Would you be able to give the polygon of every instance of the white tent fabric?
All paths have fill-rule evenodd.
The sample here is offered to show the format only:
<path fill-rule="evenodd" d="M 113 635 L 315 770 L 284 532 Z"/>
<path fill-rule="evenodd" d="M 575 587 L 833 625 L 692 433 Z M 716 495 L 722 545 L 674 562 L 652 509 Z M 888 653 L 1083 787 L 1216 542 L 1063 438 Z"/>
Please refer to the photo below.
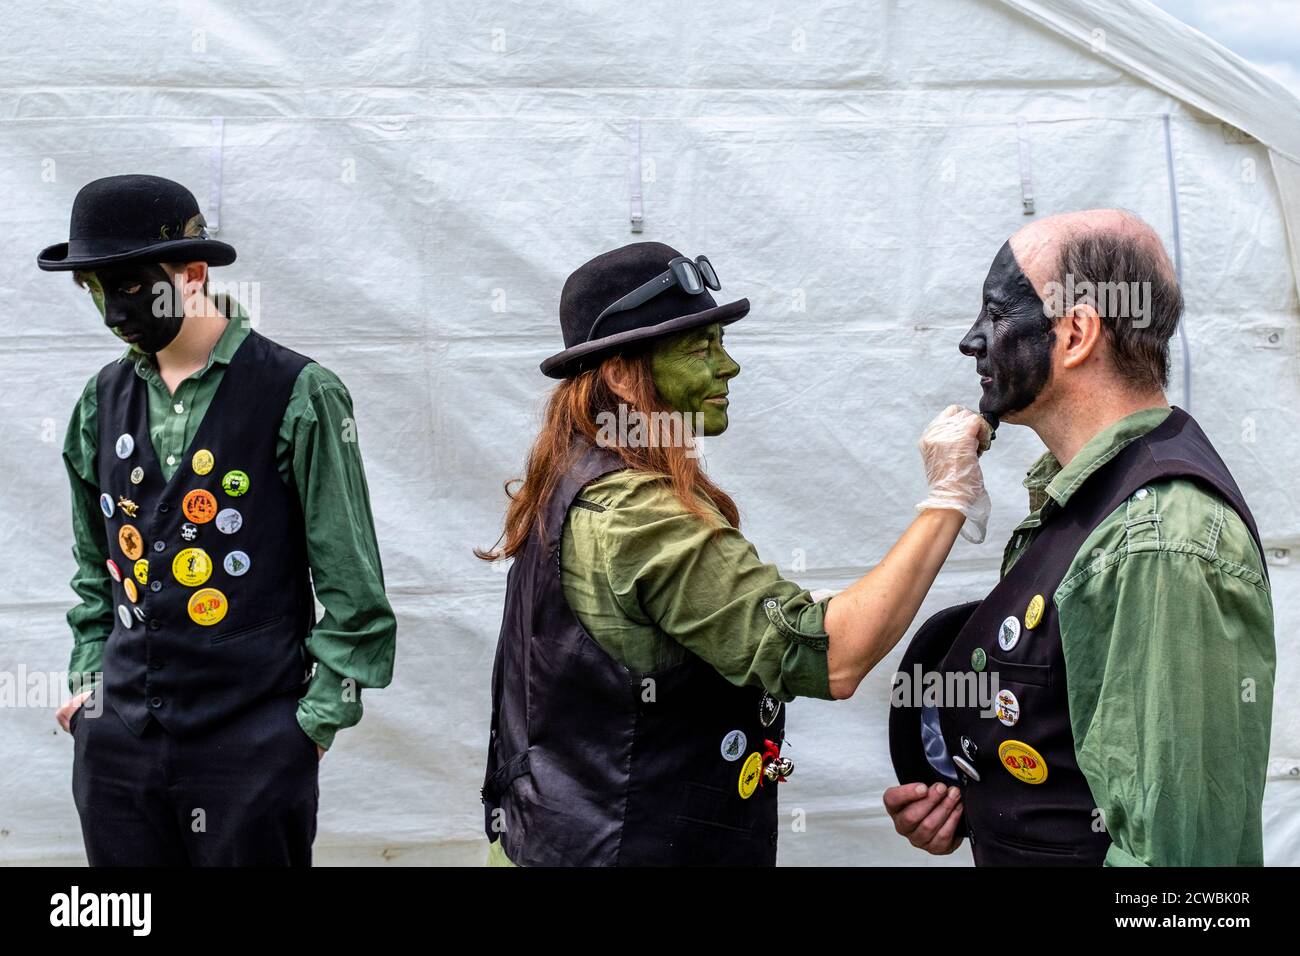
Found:
<path fill-rule="evenodd" d="M 70 789 L 71 741 L 55 728 L 41 684 L 59 686 L 69 649 L 70 524 L 60 451 L 68 414 L 83 383 L 118 351 L 73 283 L 34 268 L 37 249 L 66 237 L 69 204 L 81 184 L 105 174 L 148 171 L 188 183 L 240 260 L 214 276 L 238 283 L 263 332 L 335 369 L 352 390 L 399 638 L 396 681 L 366 695 L 367 717 L 323 760 L 318 860 L 323 863 L 481 863 L 485 851 L 478 794 L 487 733 L 489 676 L 505 576 L 470 553 L 495 539 L 503 511 L 502 479 L 518 474 L 548 385 L 536 363 L 559 347 L 556 307 L 563 277 L 593 254 L 637 238 L 661 240 L 717 263 L 726 291 L 754 302 L 728 342 L 743 371 L 733 386 L 733 428 L 708 446 L 708 469 L 740 502 L 745 529 L 763 556 L 809 588 L 842 588 L 872 564 L 907 523 L 924 486 L 914 438 L 944 404 L 978 400 L 974 369 L 955 347 L 977 311 L 980 285 L 998 245 L 1033 215 L 1108 204 L 1132 209 L 1153 224 L 1180 263 L 1189 310 L 1169 395 L 1198 417 L 1238 477 L 1263 533 L 1275 592 L 1279 665 L 1266 813 L 1267 861 L 1300 864 L 1300 563 L 1297 300 L 1300 104 L 1258 72 L 1143 1 L 797 0 L 763 12 L 736 0 L 639 4 L 322 0 L 310 12 L 280 0 L 174 0 L 88 5 L 52 0 L 6 9 L 0 32 L 0 268 L 3 500 L 0 529 L 7 556 L 0 608 L 5 700 L 0 739 L 0 863 L 83 860 Z M 783 790 L 782 863 L 961 865 L 970 857 L 927 858 L 895 836 L 879 800 L 892 778 L 885 739 L 888 679 L 898 651 L 846 702 L 798 702 L 789 709 L 790 752 L 799 769 Z M 985 462 L 995 512 L 986 544 L 960 542 L 921 614 L 984 595 L 994 582 L 1002 543 L 1026 507 L 1020 477 L 1042 448 L 1031 432 L 1007 426 Z"/>

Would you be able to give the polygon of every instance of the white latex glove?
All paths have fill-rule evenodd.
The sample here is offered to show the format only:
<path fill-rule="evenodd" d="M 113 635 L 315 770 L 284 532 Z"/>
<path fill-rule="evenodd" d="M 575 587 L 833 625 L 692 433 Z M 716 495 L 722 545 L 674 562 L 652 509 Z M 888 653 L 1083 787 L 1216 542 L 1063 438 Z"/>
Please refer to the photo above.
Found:
<path fill-rule="evenodd" d="M 979 544 L 984 540 L 992 503 L 985 488 L 978 457 L 990 444 L 991 426 L 978 414 L 958 405 L 950 405 L 926 427 L 918 443 L 925 467 L 929 489 L 928 497 L 916 506 L 918 512 L 929 509 L 950 509 L 960 511 L 967 519 L 961 530 L 962 537 Z"/>

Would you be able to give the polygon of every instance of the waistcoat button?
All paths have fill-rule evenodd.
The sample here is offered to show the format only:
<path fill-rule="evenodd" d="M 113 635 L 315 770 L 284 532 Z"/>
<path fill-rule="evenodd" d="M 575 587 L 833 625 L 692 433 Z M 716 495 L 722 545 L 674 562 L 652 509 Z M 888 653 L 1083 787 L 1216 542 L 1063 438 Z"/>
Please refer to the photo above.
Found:
<path fill-rule="evenodd" d="M 158 580 L 155 580 L 149 584 L 152 591 L 157 592 L 161 590 L 162 586 L 162 582 Z"/>
<path fill-rule="evenodd" d="M 162 625 L 160 620 L 156 618 L 151 618 L 148 623 L 148 627 L 152 630 L 156 630 L 160 629 Z"/>
<path fill-rule="evenodd" d="M 163 699 L 159 697 L 152 697 L 149 701 L 149 707 L 156 709 L 163 707 Z"/>
<path fill-rule="evenodd" d="M 159 504 L 158 510 L 163 513 L 166 513 L 170 511 L 170 506 L 167 502 L 163 502 Z"/>
<path fill-rule="evenodd" d="M 159 670 L 164 666 L 161 660 L 154 659 L 149 662 L 149 668 L 152 670 Z"/>
<path fill-rule="evenodd" d="M 157 552 L 162 552 L 166 546 L 164 541 L 159 540 L 154 542 L 154 550 Z"/>

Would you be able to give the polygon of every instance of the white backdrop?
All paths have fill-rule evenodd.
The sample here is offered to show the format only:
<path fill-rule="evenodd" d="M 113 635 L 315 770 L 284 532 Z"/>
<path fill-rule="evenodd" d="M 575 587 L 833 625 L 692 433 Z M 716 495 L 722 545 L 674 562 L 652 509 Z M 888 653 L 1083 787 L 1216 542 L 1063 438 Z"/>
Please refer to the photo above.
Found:
<path fill-rule="evenodd" d="M 1023 223 L 1026 189 L 1040 214 L 1107 204 L 1142 214 L 1179 253 L 1187 292 L 1190 383 L 1176 342 L 1171 399 L 1189 404 L 1236 474 L 1262 528 L 1275 591 L 1279 663 L 1266 825 L 1267 860 L 1300 864 L 1300 719 L 1296 628 L 1300 618 L 1298 307 L 1284 215 L 1296 153 L 1264 128 L 1296 130 L 1300 104 L 1276 90 L 1262 118 L 1185 102 L 1171 71 L 1202 63 L 1239 64 L 1134 0 L 1089 5 L 986 0 L 794 1 L 761 13 L 743 2 L 567 5 L 328 0 L 303 11 L 282 0 L 11 4 L 0 27 L 0 415 L 1 667 L 14 678 L 62 672 L 67 663 L 71 531 L 60 450 L 69 412 L 85 380 L 118 352 L 88 300 L 67 278 L 37 271 L 36 251 L 65 237 L 70 203 L 81 184 L 107 174 L 148 171 L 187 183 L 240 260 L 214 277 L 256 284 L 260 330 L 336 370 L 353 392 L 399 642 L 394 685 L 364 695 L 367 716 L 323 760 L 318 860 L 323 863 L 481 863 L 485 849 L 478 798 L 487 733 L 489 679 L 505 577 L 470 554 L 495 539 L 503 511 L 502 480 L 518 473 L 548 385 L 536 363 L 560 347 L 556 304 L 565 275 L 594 254 L 635 239 L 661 240 L 718 265 L 726 296 L 749 296 L 753 312 L 729 332 L 728 347 L 744 369 L 732 388 L 732 429 L 708 446 L 709 472 L 735 496 L 759 553 L 809 588 L 841 588 L 869 568 L 907 524 L 924 485 L 914 438 L 943 405 L 979 399 L 974 367 L 955 347 L 977 312 L 981 282 L 1000 243 Z M 892 778 L 885 739 L 888 680 L 897 652 L 846 702 L 800 702 L 790 708 L 788 738 L 799 771 L 783 789 L 783 810 L 805 810 L 807 830 L 782 836 L 781 863 L 968 863 L 967 852 L 935 862 L 894 837 L 879 797 Z M 50 707 L 4 706 L 0 727 L 0 863 L 84 860 L 70 789 L 71 739 L 56 730 Z M 1026 508 L 1020 477 L 1042 448 L 1031 432 L 1007 426 L 985 461 L 995 512 L 986 544 L 959 543 L 922 613 L 981 596 L 993 585 L 1002 544 Z M 1181 37 L 1186 49 L 1115 63 L 1150 10 L 1149 36 Z M 1088 28 L 1088 6 L 1109 8 L 1110 47 Z M 1073 40 L 1044 19 L 1072 13 Z"/>

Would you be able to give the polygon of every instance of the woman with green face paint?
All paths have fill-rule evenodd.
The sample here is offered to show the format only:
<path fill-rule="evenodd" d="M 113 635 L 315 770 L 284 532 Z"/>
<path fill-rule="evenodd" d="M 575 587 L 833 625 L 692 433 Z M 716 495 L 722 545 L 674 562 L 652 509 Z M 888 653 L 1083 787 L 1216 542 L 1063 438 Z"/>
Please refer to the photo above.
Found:
<path fill-rule="evenodd" d="M 777 789 L 795 769 L 784 746 L 784 703 L 797 697 L 846 698 L 903 635 L 966 519 L 982 525 L 988 511 L 977 459 L 988 429 L 976 414 L 953 406 L 933 422 L 920 443 L 932 491 L 916 520 L 876 568 L 842 593 L 821 601 L 765 563 L 741 533 L 737 505 L 700 468 L 696 437 L 721 435 L 729 425 L 729 383 L 741 370 L 724 347 L 725 330 L 749 311 L 746 299 L 718 305 L 711 295 L 721 284 L 705 256 L 692 260 L 659 243 L 637 243 L 600 256 L 578 269 L 565 283 L 560 311 L 566 349 L 542 363 L 542 372 L 559 380 L 520 482 L 506 484 L 510 501 L 501 542 L 485 559 L 513 558 L 493 675 L 491 731 L 483 794 L 490 863 L 505 865 L 771 865 L 777 853 Z"/>

